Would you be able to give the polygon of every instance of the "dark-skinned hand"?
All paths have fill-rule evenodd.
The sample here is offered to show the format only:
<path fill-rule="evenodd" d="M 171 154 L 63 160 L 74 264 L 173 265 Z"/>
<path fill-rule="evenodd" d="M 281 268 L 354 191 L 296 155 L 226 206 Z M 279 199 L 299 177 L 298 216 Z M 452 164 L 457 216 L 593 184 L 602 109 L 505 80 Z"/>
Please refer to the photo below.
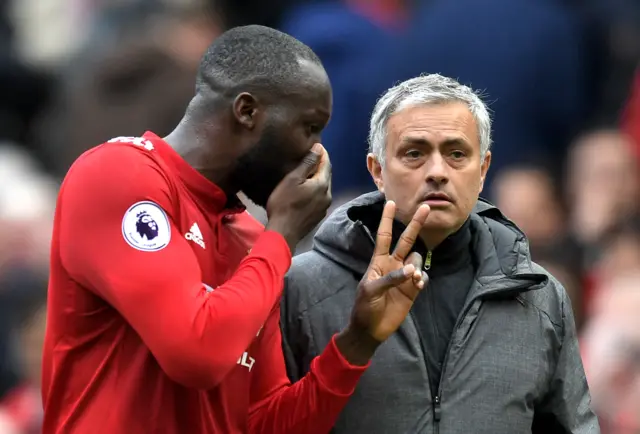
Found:
<path fill-rule="evenodd" d="M 398 241 L 393 251 L 390 252 L 392 241 L 392 229 L 396 206 L 394 202 L 388 201 L 385 206 L 377 235 L 374 253 L 370 264 L 358 287 L 349 326 L 338 335 L 336 342 L 343 355 L 353 364 L 365 365 L 379 344 L 383 342 L 397 330 L 409 313 L 414 301 L 422 289 L 426 286 L 428 278 L 422 271 L 422 259 L 418 253 L 409 254 L 430 212 L 428 204 L 420 206 Z"/>

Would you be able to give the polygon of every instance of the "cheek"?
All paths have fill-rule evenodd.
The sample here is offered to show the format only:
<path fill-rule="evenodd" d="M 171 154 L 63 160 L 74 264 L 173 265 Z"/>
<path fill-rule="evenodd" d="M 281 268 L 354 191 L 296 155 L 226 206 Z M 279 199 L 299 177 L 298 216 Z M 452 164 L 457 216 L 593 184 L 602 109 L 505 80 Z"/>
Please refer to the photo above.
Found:
<path fill-rule="evenodd" d="M 424 189 L 424 176 L 418 171 L 396 170 L 391 167 L 382 170 L 382 176 L 384 191 L 386 198 L 395 201 L 399 211 L 413 209 L 415 204 L 416 196 L 420 194 Z"/>
<path fill-rule="evenodd" d="M 475 174 L 472 176 L 468 176 L 460 177 L 460 182 L 456 183 L 456 190 L 458 201 L 458 207 L 460 211 L 466 214 L 471 212 L 477 201 L 479 195 L 479 191 L 481 183 L 480 174 Z"/>

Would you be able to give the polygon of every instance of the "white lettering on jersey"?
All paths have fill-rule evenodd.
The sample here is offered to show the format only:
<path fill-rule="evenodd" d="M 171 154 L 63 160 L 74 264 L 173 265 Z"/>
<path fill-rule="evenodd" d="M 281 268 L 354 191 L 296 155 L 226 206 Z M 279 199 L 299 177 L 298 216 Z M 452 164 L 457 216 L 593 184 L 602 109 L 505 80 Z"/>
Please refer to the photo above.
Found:
<path fill-rule="evenodd" d="M 118 137 L 112 139 L 107 142 L 110 143 L 116 143 L 114 142 L 127 143 L 132 144 L 143 148 L 149 151 L 154 150 L 154 146 L 149 140 L 139 137 Z"/>
<path fill-rule="evenodd" d="M 242 356 L 238 359 L 237 364 L 244 367 L 248 368 L 250 372 L 255 363 L 255 359 L 249 356 L 248 352 L 244 352 Z"/>
<path fill-rule="evenodd" d="M 245 351 L 242 356 L 238 359 L 237 364 L 244 367 L 248 368 L 250 372 L 255 363 L 255 359 L 254 358 L 249 356 L 248 352 Z M 258 337 L 263 329 L 265 325 L 261 326 L 256 335 L 256 337 Z"/>

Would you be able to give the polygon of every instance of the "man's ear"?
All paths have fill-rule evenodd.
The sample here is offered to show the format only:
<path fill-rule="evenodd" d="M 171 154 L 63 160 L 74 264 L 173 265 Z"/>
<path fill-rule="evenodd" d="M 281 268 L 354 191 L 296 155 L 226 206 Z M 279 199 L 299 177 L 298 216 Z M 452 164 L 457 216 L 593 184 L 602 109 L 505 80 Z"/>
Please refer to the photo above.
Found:
<path fill-rule="evenodd" d="M 382 176 L 382 167 L 377 157 L 372 153 L 367 154 L 367 167 L 370 174 L 379 191 L 384 194 L 384 182 Z"/>
<path fill-rule="evenodd" d="M 240 125 L 249 130 L 253 130 L 256 126 L 258 122 L 259 108 L 259 102 L 256 96 L 246 92 L 242 92 L 236 97 L 233 103 L 233 113 L 236 120 Z"/>
<path fill-rule="evenodd" d="M 482 191 L 484 186 L 484 184 L 491 162 L 491 153 L 492 152 L 488 151 L 485 155 L 484 159 L 481 164 L 481 177 L 480 188 L 479 195 Z"/>

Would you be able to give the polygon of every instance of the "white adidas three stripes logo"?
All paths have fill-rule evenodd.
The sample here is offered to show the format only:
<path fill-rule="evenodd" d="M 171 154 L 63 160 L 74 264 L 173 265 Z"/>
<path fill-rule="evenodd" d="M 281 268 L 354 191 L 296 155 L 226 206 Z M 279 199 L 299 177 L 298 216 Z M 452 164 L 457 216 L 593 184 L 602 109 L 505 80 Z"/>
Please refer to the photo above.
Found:
<path fill-rule="evenodd" d="M 194 223 L 191 227 L 189 231 L 184 235 L 186 239 L 194 242 L 204 249 L 206 248 L 205 245 L 202 234 L 197 223 Z"/>

